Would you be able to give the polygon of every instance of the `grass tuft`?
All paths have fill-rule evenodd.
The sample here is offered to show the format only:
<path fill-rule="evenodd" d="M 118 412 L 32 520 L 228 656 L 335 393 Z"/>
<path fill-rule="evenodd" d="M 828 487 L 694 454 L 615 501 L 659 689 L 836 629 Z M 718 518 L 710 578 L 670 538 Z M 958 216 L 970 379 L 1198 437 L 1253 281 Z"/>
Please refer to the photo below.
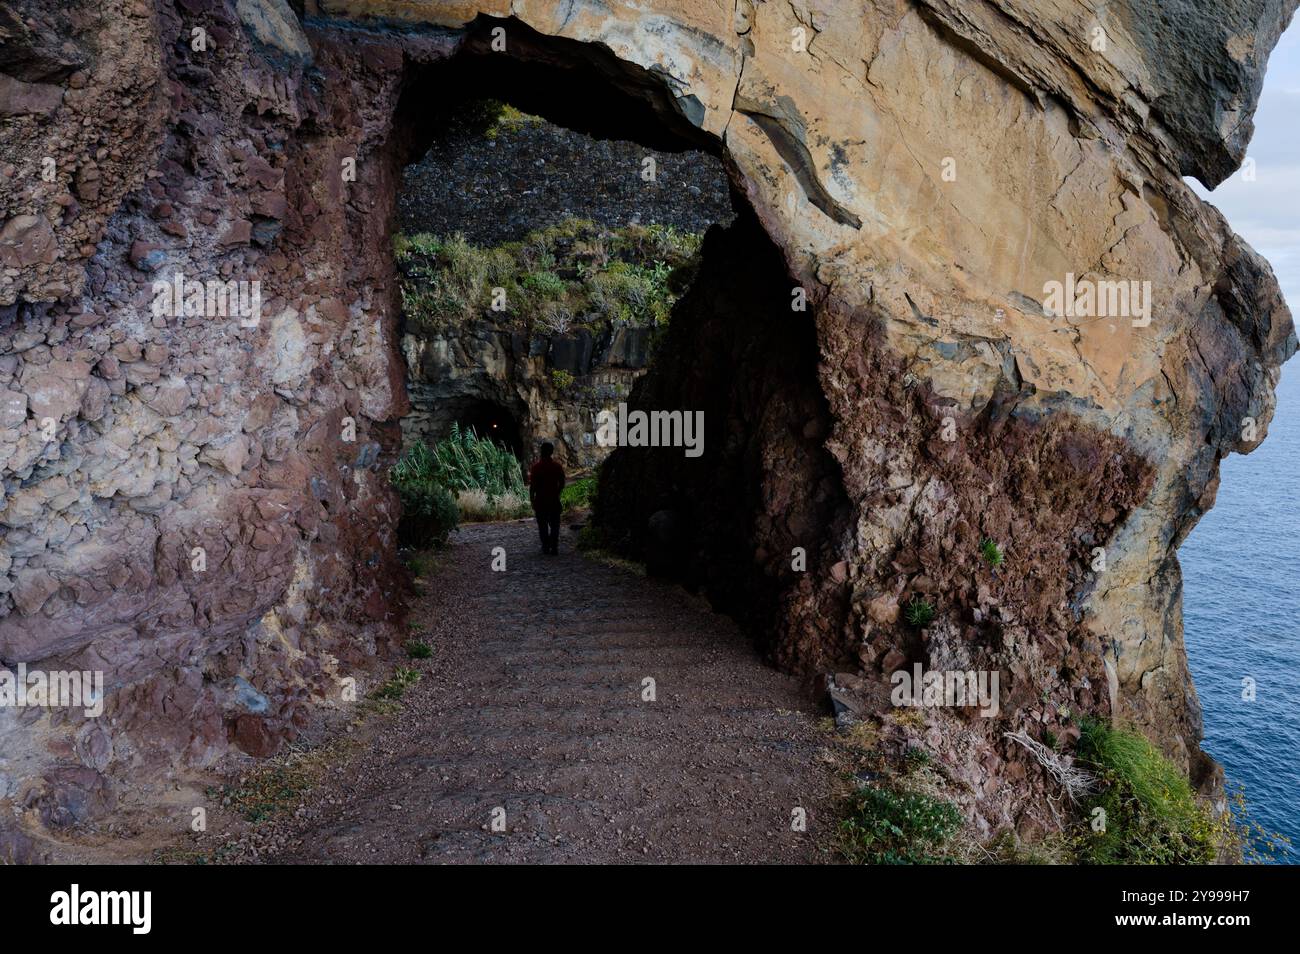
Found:
<path fill-rule="evenodd" d="M 904 618 L 909 625 L 918 628 L 923 628 L 927 626 L 934 620 L 936 613 L 935 605 L 922 597 L 914 597 L 906 606 L 904 612 Z"/>
<path fill-rule="evenodd" d="M 1143 736 L 1093 720 L 1083 720 L 1075 757 L 1098 775 L 1104 785 L 1084 811 L 1090 827 L 1081 837 L 1080 861 L 1097 864 L 1209 864 L 1215 860 L 1219 841 L 1219 827 L 1206 806 L 1198 802 L 1186 777 Z"/>
<path fill-rule="evenodd" d="M 401 699 L 406 690 L 413 686 L 422 677 L 418 670 L 398 666 L 394 671 L 393 675 L 370 694 L 370 698 L 374 700 L 395 702 Z"/>
<path fill-rule="evenodd" d="M 456 501 L 462 521 L 468 523 L 512 520 L 529 516 L 532 512 L 531 505 L 526 497 L 522 497 L 511 491 L 492 498 L 480 489 L 457 492 Z"/>
<path fill-rule="evenodd" d="M 985 562 L 991 567 L 996 568 L 1002 566 L 1005 560 L 1005 556 L 1003 551 L 996 541 L 985 538 L 980 545 L 980 553 Z"/>

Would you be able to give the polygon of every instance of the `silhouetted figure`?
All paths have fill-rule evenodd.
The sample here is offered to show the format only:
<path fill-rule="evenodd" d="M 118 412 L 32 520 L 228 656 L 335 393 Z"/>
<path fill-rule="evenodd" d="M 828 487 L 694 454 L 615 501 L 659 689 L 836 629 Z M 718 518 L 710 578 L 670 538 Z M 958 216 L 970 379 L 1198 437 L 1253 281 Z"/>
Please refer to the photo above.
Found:
<path fill-rule="evenodd" d="M 540 448 L 541 457 L 530 469 L 528 476 L 531 503 L 537 520 L 543 554 L 557 555 L 561 512 L 561 492 L 566 483 L 564 469 L 553 459 L 554 445 L 546 441 Z"/>

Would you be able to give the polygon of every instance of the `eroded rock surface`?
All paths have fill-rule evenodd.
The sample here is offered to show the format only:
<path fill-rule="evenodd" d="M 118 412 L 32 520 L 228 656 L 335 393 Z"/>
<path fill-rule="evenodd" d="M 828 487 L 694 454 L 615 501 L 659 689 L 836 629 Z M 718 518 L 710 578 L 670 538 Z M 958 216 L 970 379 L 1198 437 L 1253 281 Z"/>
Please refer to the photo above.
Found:
<path fill-rule="evenodd" d="M 560 462 L 571 470 L 595 468 L 611 451 L 596 440 L 598 413 L 625 400 L 648 362 L 653 328 L 639 325 L 595 332 L 584 327 L 564 334 L 527 334 L 487 319 L 441 333 L 408 334 L 403 337 L 411 411 L 401 422 L 406 440 L 432 443 L 447 436 L 454 425 L 474 427 L 475 433 L 494 438 L 531 462 L 541 440 L 553 442 Z M 499 415 L 504 433 L 493 427 Z"/>
<path fill-rule="evenodd" d="M 574 4 L 305 0 L 297 14 L 284 0 L 106 0 L 60 7 L 22 2 L 0 19 L 5 124 L 0 132 L 0 469 L 5 495 L 0 517 L 0 662 L 103 669 L 110 694 L 101 720 L 1 710 L 0 792 L 34 825 L 68 825 L 112 807 L 115 781 L 183 761 L 210 762 L 230 744 L 270 752 L 390 639 L 401 604 L 392 533 L 395 503 L 382 475 L 406 408 L 388 241 L 398 178 L 421 106 L 451 76 L 512 84 L 522 107 L 576 125 L 696 146 L 719 154 L 811 307 L 786 318 L 807 328 L 816 368 L 792 368 L 825 405 L 798 434 L 759 431 L 749 460 L 752 568 L 760 577 L 788 555 L 771 548 L 807 538 L 808 573 L 774 594 L 773 653 L 786 666 L 814 673 L 845 666 L 868 687 L 902 661 L 1012 665 L 1016 691 L 996 728 L 935 714 L 925 731 L 957 766 L 979 824 L 1015 823 L 1024 806 L 998 790 L 1031 771 L 998 732 L 1056 721 L 1063 706 L 1131 719 L 1195 774 L 1213 776 L 1198 747 L 1200 718 L 1182 647 L 1177 545 L 1213 501 L 1220 457 L 1264 439 L 1278 367 L 1296 349 L 1291 320 L 1269 269 L 1181 179 L 1219 182 L 1241 162 L 1266 57 L 1297 4 L 1292 0 L 1112 2 L 1101 19 L 1081 0 L 874 0 L 870 2 Z M 260 320 L 154 312 L 154 281 L 187 279 L 261 282 Z M 1046 288 L 1075 279 L 1150 282 L 1150 316 L 1045 316 Z M 807 498 L 808 459 L 783 460 L 782 450 L 834 458 L 833 521 L 789 523 L 787 502 Z M 916 592 L 932 597 L 939 614 L 923 634 L 899 624 L 896 601 Z M 1007 565 L 990 581 L 970 550 L 984 536 L 1006 547 Z M 252 712 L 241 677 L 268 703 Z"/>

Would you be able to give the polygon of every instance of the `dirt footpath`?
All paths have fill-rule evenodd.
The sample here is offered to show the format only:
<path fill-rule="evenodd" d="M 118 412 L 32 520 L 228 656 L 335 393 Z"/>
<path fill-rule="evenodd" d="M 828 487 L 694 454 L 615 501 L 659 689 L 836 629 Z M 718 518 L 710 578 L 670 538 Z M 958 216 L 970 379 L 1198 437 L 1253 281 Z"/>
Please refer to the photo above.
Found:
<path fill-rule="evenodd" d="M 432 658 L 408 664 L 423 675 L 403 694 L 399 711 L 379 718 L 302 797 L 301 805 L 260 822 L 219 853 L 228 860 L 301 863 L 621 862 L 805 862 L 830 860 L 823 848 L 833 822 L 829 802 L 834 780 L 812 704 L 793 680 L 765 666 L 732 622 L 678 588 L 575 553 L 566 529 L 560 557 L 542 557 L 531 521 L 465 527 L 431 572 L 411 619 L 434 650 Z M 505 548 L 506 572 L 490 570 L 495 547 Z M 798 808 L 807 816 L 807 831 L 791 830 Z"/>

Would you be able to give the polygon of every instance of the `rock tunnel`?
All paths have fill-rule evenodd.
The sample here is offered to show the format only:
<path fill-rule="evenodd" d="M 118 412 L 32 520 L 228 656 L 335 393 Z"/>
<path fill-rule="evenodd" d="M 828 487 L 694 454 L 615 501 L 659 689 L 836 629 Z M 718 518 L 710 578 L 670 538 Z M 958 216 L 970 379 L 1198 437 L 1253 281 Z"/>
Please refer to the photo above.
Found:
<path fill-rule="evenodd" d="M 461 5 L 356 1 L 146 4 L 111 0 L 44 14 L 20 31 L 20 80 L 38 91 L 0 137 L 0 162 L 24 171 L 3 212 L 0 340 L 6 396 L 0 662 L 104 671 L 107 717 L 28 724 L 4 711 L 4 792 L 53 828 L 110 809 L 123 779 L 212 763 L 231 747 L 268 755 L 399 644 L 406 576 L 395 559 L 396 500 L 385 479 L 408 410 L 390 238 L 402 167 L 425 149 L 440 113 L 463 90 L 499 97 L 577 131 L 716 156 L 727 170 L 738 218 L 707 236 L 701 278 L 679 305 L 663 352 L 629 398 L 630 407 L 691 407 L 706 413 L 705 458 L 620 448 L 603 474 L 598 521 L 615 546 L 641 558 L 669 545 L 681 579 L 742 620 L 777 666 L 826 682 L 849 709 L 878 706 L 872 681 L 906 663 L 1006 672 L 1005 718 L 982 723 L 945 715 L 933 739 L 989 830 L 1016 820 L 1045 784 L 1003 733 L 1066 711 L 1124 715 L 1210 791 L 1217 769 L 1198 747 L 1200 714 L 1182 650 L 1177 545 L 1213 499 L 1219 457 L 1263 439 L 1277 367 L 1296 349 L 1291 321 L 1267 266 L 1185 187 L 1183 173 L 1215 181 L 1239 163 L 1244 142 L 1160 97 L 1144 34 L 1113 27 L 1132 58 L 1094 61 L 1076 41 L 1073 21 L 1046 24 L 1060 44 L 1047 59 L 941 2 L 844 4 L 808 25 L 793 6 L 738 4 L 734 12 L 665 3 L 645 12 L 540 4 L 509 18 Z M 1046 282 L 1083 272 L 1150 279 L 1163 303 L 1153 324 L 1051 322 L 1040 307 Z M 243 319 L 155 310 L 155 283 L 188 279 L 260 283 L 260 313 Z M 1246 110 L 1258 90 L 1255 69 L 1237 63 L 1196 100 Z M 1284 23 L 1283 4 L 1256 4 L 1261 57 Z M 1002 543 L 1018 569 L 991 574 L 978 557 L 983 539 Z M 648 517 L 665 509 L 681 515 L 670 540 L 654 540 Z M 923 633 L 903 617 L 919 601 L 936 611 Z M 1146 112 L 1119 91 L 1136 85 L 1161 106 Z M 1008 168 L 1006 150 L 1035 158 L 1030 170 Z M 1249 442 L 1237 425 L 1247 415 L 1261 425 Z M 987 780 L 1031 776 L 1015 792 Z M 1171 58 L 1191 61 L 1193 36 Z"/>

